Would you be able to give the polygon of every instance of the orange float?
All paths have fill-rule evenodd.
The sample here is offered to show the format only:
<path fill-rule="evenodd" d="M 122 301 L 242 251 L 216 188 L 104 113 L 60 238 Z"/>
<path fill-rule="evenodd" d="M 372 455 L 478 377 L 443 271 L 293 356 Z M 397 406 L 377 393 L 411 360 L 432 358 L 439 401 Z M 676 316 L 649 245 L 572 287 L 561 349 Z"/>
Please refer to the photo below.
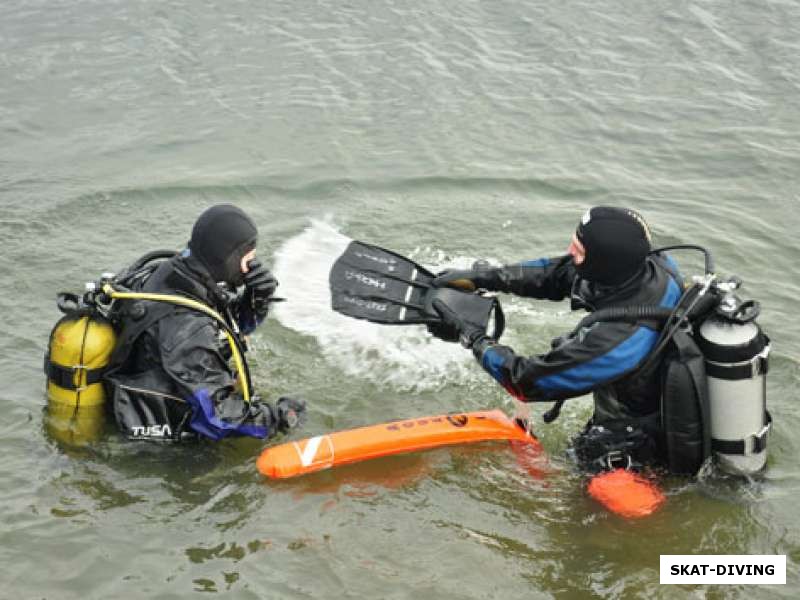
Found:
<path fill-rule="evenodd" d="M 390 422 L 316 436 L 298 441 L 289 442 L 265 449 L 257 460 L 257 467 L 260 473 L 271 478 L 288 478 L 342 465 L 378 457 L 422 450 L 448 445 L 495 440 L 512 440 L 534 445 L 540 449 L 539 441 L 499 410 L 490 410 L 424 417 Z"/>
<path fill-rule="evenodd" d="M 599 502 L 610 511 L 628 518 L 642 518 L 650 515 L 658 509 L 664 502 L 666 498 L 655 483 L 636 473 L 619 468 L 612 471 L 602 473 L 594 476 L 590 481 L 587 488 L 589 495 Z"/>
<path fill-rule="evenodd" d="M 491 410 L 454 414 L 448 414 L 395 421 L 321 435 L 266 448 L 257 459 L 257 467 L 260 473 L 270 478 L 290 478 L 338 466 L 380 457 L 458 444 L 495 440 L 509 440 L 522 465 L 528 465 L 529 474 L 538 478 L 546 474 L 539 464 L 533 469 L 532 462 L 543 450 L 539 441 L 500 410 Z M 652 514 L 664 503 L 665 497 L 655 483 L 634 472 L 617 469 L 593 476 L 586 487 L 589 495 L 610 511 L 627 518 L 641 518 Z"/>

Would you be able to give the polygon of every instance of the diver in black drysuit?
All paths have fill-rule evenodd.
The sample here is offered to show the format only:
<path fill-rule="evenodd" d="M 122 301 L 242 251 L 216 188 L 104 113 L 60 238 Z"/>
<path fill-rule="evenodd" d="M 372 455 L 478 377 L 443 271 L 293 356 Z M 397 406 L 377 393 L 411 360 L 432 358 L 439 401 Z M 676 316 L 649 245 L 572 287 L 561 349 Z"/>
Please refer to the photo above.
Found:
<path fill-rule="evenodd" d="M 546 402 L 562 400 L 594 392 L 594 413 L 583 432 L 573 441 L 573 451 L 584 468 L 595 469 L 659 462 L 663 457 L 663 443 L 660 425 L 660 363 L 656 360 L 643 372 L 640 368 L 660 337 L 656 323 L 630 323 L 619 321 L 599 321 L 587 327 L 579 326 L 567 334 L 552 341 L 550 350 L 544 354 L 526 357 L 517 355 L 512 348 L 500 344 L 460 318 L 445 305 L 435 303 L 444 321 L 443 331 L 458 330 L 463 345 L 472 349 L 477 360 L 511 395 L 524 402 Z M 584 309 L 589 312 L 605 308 L 648 305 L 673 308 L 681 297 L 684 286 L 676 265 L 667 254 L 650 255 L 650 232 L 644 220 L 632 210 L 609 207 L 594 207 L 585 214 L 574 235 L 567 255 L 530 261 L 503 267 L 444 272 L 433 282 L 437 286 L 469 287 L 557 301 L 570 297 L 572 310 Z M 430 333 L 441 334 L 434 325 Z"/>
<path fill-rule="evenodd" d="M 301 399 L 280 398 L 275 407 L 255 397 L 246 403 L 229 363 L 231 350 L 221 332 L 220 324 L 211 316 L 190 308 L 162 302 L 122 300 L 121 315 L 122 327 L 106 378 L 111 394 L 114 416 L 121 431 L 131 439 L 175 441 L 198 435 L 215 440 L 238 435 L 266 438 L 296 425 L 306 405 Z M 253 259 L 258 232 L 251 219 L 237 207 L 224 204 L 207 209 L 195 223 L 187 250 L 159 264 L 136 291 L 184 296 L 214 309 L 243 334 L 250 334 L 265 318 L 278 283 L 265 267 Z M 231 291 L 244 284 L 243 295 L 227 290 L 217 282 L 224 282 Z"/>

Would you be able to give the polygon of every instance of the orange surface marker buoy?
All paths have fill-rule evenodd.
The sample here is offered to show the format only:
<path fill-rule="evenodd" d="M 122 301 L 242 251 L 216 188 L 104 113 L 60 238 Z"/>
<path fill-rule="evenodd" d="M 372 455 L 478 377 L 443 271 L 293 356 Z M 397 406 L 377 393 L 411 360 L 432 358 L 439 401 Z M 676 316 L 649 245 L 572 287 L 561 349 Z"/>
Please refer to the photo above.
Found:
<path fill-rule="evenodd" d="M 587 488 L 590 496 L 612 512 L 628 518 L 639 518 L 648 516 L 657 510 L 666 499 L 663 493 L 657 488 L 655 484 L 640 475 L 624 469 L 619 468 L 612 471 L 602 473 L 593 477 L 590 481 Z"/>
<path fill-rule="evenodd" d="M 316 436 L 298 441 L 289 442 L 265 449 L 257 460 L 257 467 L 260 473 L 270 478 L 288 478 L 337 466 L 378 457 L 427 449 L 441 446 L 492 440 L 515 440 L 541 446 L 537 440 L 499 410 L 432 416 L 390 422 Z"/>

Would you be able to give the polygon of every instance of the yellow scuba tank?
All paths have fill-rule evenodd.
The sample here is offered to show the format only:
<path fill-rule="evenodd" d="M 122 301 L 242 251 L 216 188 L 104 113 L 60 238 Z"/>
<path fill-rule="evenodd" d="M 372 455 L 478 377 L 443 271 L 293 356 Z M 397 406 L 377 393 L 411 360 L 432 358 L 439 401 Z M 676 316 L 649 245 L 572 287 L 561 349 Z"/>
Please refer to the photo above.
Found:
<path fill-rule="evenodd" d="M 45 421 L 46 430 L 54 439 L 69 445 L 81 445 L 99 440 L 106 423 L 106 394 L 103 379 L 117 342 L 117 334 L 112 322 L 114 315 L 110 298 L 104 297 L 99 289 L 105 283 L 118 278 L 113 274 L 104 272 L 99 282 L 88 282 L 83 296 L 64 292 L 57 294 L 57 306 L 64 315 L 52 328 L 44 363 L 44 370 L 47 377 L 47 407 Z M 129 285 L 143 282 L 157 266 L 152 261 L 173 256 L 175 251 L 156 251 L 144 255 L 130 266 L 119 276 Z"/>
<path fill-rule="evenodd" d="M 56 324 L 51 333 L 45 363 L 45 372 L 47 376 L 48 405 L 79 408 L 102 405 L 106 399 L 102 379 L 104 369 L 108 364 L 116 342 L 116 334 L 109 321 L 95 310 L 79 303 L 76 295 L 60 294 L 58 303 L 65 315 Z"/>
<path fill-rule="evenodd" d="M 106 408 L 103 404 L 80 407 L 51 402 L 48 404 L 44 421 L 47 432 L 54 440 L 72 446 L 82 446 L 99 440 L 105 429 L 106 423 Z"/>

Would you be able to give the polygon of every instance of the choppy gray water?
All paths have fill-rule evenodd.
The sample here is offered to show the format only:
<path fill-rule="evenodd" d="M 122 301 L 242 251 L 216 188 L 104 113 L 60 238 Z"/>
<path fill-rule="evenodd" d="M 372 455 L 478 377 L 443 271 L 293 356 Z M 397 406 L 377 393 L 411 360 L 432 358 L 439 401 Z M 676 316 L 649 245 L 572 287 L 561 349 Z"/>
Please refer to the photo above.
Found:
<path fill-rule="evenodd" d="M 0 7 L 0 302 L 0 433 L 0 598 L 180 598 L 204 591 L 239 598 L 385 598 L 796 597 L 800 576 L 799 442 L 800 322 L 797 318 L 800 144 L 800 3 L 787 0 L 656 2 L 278 2 L 7 0 Z M 221 200 L 238 203 L 259 220 L 262 254 L 270 258 L 289 299 L 256 337 L 252 369 L 262 394 L 303 393 L 312 407 L 303 435 L 404 417 L 488 407 L 514 408 L 462 349 L 431 340 L 420 330 L 391 331 L 337 318 L 325 310 L 325 274 L 333 254 L 350 238 L 380 243 L 434 267 L 486 259 L 510 261 L 560 253 L 584 208 L 601 202 L 633 206 L 648 218 L 660 243 L 700 243 L 714 250 L 720 272 L 739 274 L 764 307 L 762 322 L 774 340 L 768 402 L 776 421 L 766 478 L 750 485 L 669 483 L 667 505 L 651 519 L 629 523 L 593 505 L 561 457 L 568 439 L 590 413 L 588 398 L 570 402 L 560 422 L 538 428 L 556 473 L 542 480 L 530 476 L 504 444 L 464 447 L 384 460 L 277 484 L 262 480 L 253 465 L 262 443 L 245 440 L 188 448 L 155 448 L 123 443 L 112 433 L 86 450 L 61 445 L 43 428 L 42 356 L 56 313 L 53 294 L 120 267 L 147 249 L 184 245 L 193 220 L 205 206 Z M 787 587 L 659 587 L 659 554 L 788 554 Z M 507 341 L 520 351 L 537 352 L 575 320 L 562 305 L 507 300 L 510 322 Z M 685 270 L 700 269 L 696 257 L 686 256 Z"/>

